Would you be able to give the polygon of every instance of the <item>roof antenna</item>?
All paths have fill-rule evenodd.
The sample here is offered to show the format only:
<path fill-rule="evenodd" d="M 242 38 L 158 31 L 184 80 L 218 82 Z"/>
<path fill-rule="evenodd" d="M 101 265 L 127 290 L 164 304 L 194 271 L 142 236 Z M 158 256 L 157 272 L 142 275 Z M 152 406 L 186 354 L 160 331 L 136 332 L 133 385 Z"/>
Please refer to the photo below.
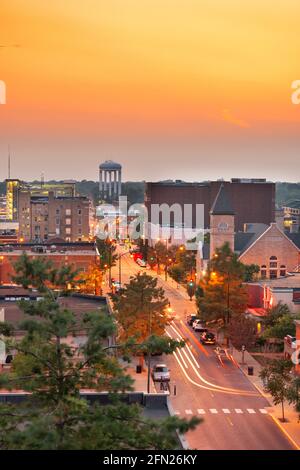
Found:
<path fill-rule="evenodd" d="M 8 179 L 12 178 L 11 177 L 11 161 L 10 150 L 10 146 L 8 143 Z"/>

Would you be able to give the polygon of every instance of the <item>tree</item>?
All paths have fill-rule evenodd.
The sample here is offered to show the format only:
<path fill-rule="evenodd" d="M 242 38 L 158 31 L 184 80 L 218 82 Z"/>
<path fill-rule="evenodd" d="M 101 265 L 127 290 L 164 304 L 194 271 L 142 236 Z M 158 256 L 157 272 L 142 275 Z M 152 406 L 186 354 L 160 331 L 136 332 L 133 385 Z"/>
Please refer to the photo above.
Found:
<path fill-rule="evenodd" d="M 294 321 L 296 317 L 292 317 L 291 315 L 284 315 L 286 316 L 279 317 L 274 325 L 267 328 L 265 330 L 263 334 L 263 337 L 267 339 L 268 338 L 279 338 L 283 340 L 286 335 L 296 336 L 295 335 L 296 331 L 296 327 Z"/>
<path fill-rule="evenodd" d="M 258 265 L 254 264 L 249 264 L 251 265 L 244 265 L 244 274 L 243 278 L 244 282 L 251 282 L 256 279 L 257 276 L 260 271 L 260 267 Z"/>
<path fill-rule="evenodd" d="M 285 400 L 289 398 L 289 385 L 291 381 L 292 377 L 290 373 L 291 367 L 292 369 L 292 364 L 290 360 L 280 359 L 282 360 L 276 360 L 270 361 L 269 365 L 262 369 L 259 375 L 263 380 L 265 385 L 264 387 L 266 392 L 271 394 L 273 401 L 275 405 L 281 404 L 282 412 L 282 421 L 285 421 L 284 408 L 284 404 Z"/>
<path fill-rule="evenodd" d="M 120 327 L 119 337 L 121 341 L 134 337 L 137 343 L 143 343 L 150 335 L 162 336 L 165 332 L 165 327 L 169 324 L 170 320 L 166 309 L 169 303 L 168 299 L 165 297 L 163 289 L 157 286 L 157 279 L 144 273 L 140 273 L 130 278 L 130 282 L 126 284 L 118 296 L 112 296 L 113 300 L 116 319 Z"/>
<path fill-rule="evenodd" d="M 161 264 L 165 264 L 168 257 L 168 251 L 167 247 L 165 243 L 161 241 L 157 241 L 154 247 L 150 247 L 148 251 L 148 261 L 151 267 L 157 265 L 157 270 L 158 274 L 160 273 L 161 269 Z"/>
<path fill-rule="evenodd" d="M 168 271 L 171 277 L 177 282 L 183 283 L 189 281 L 195 281 L 196 260 L 196 256 L 194 252 L 190 250 L 186 250 L 186 248 L 182 245 L 173 247 L 173 253 L 169 252 L 169 256 L 171 255 L 175 263 L 170 267 Z"/>
<path fill-rule="evenodd" d="M 241 350 L 243 345 L 248 350 L 254 346 L 257 338 L 256 329 L 256 324 L 255 320 L 248 318 L 243 315 L 236 315 L 232 317 L 228 326 L 228 336 L 231 342 L 236 349 Z"/>
<path fill-rule="evenodd" d="M 4 323 L 0 324 L 0 334 L 5 335 L 6 345 L 17 352 L 12 371 L 0 374 L 0 388 L 10 389 L 17 388 L 30 393 L 25 400 L 18 404 L 0 403 L 0 449 L 20 449 L 24 450 L 45 449 L 57 450 L 76 449 L 169 449 L 177 446 L 175 431 L 186 432 L 196 426 L 199 421 L 196 417 L 188 421 L 172 417 L 166 420 L 154 422 L 143 418 L 139 406 L 125 404 L 120 401 L 117 393 L 132 390 L 133 380 L 125 372 L 114 355 L 109 354 L 108 338 L 116 333 L 116 326 L 111 317 L 104 311 L 92 312 L 80 317 L 60 304 L 60 298 L 66 291 L 66 286 L 73 281 L 75 274 L 64 266 L 58 270 L 45 260 L 31 260 L 25 255 L 17 262 L 15 282 L 23 287 L 37 289 L 42 297 L 38 302 L 24 300 L 19 303 L 26 317 L 19 327 L 25 333 L 22 339 L 17 338 L 13 326 Z M 109 405 L 90 404 L 80 397 L 80 389 L 88 388 L 111 391 L 111 401 Z M 80 347 L 73 347 L 67 339 L 72 335 L 85 332 L 86 340 Z M 126 349 L 128 344 L 113 346 L 118 350 Z"/>
<path fill-rule="evenodd" d="M 294 405 L 295 409 L 298 413 L 298 423 L 300 420 L 300 377 L 298 376 L 293 378 L 289 388 L 288 387 L 287 394 L 287 399 L 289 403 Z"/>
<path fill-rule="evenodd" d="M 247 291 L 243 285 L 244 266 L 238 259 L 238 255 L 231 250 L 228 243 L 226 243 L 216 250 L 214 257 L 210 260 L 206 274 L 199 284 L 201 291 L 201 295 L 197 295 L 196 301 L 199 313 L 202 318 L 209 321 L 222 319 L 225 328 L 229 323 L 232 316 L 241 314 L 245 312 L 247 306 L 248 296 Z"/>
<path fill-rule="evenodd" d="M 183 266 L 177 264 L 172 266 L 168 269 L 168 272 L 171 278 L 175 280 L 178 284 L 184 282 L 184 281 L 186 278 L 186 274 L 184 270 Z"/>
<path fill-rule="evenodd" d="M 107 238 L 103 240 L 98 238 L 96 241 L 97 247 L 99 254 L 99 266 L 102 271 L 106 271 L 108 268 L 109 270 L 114 266 L 115 266 L 118 255 L 114 252 L 116 251 L 116 247 L 112 240 L 108 238 Z"/>
<path fill-rule="evenodd" d="M 267 314 L 264 319 L 264 324 L 266 328 L 269 327 L 275 326 L 279 319 L 280 318 L 286 316 L 290 316 L 291 314 L 289 307 L 281 302 L 280 301 L 277 305 L 269 309 L 268 308 Z"/>
<path fill-rule="evenodd" d="M 101 295 L 102 293 L 102 283 L 103 275 L 101 271 L 98 263 L 92 263 L 88 268 L 87 272 L 82 272 L 79 277 L 79 281 L 78 285 L 80 292 L 88 294 Z"/>

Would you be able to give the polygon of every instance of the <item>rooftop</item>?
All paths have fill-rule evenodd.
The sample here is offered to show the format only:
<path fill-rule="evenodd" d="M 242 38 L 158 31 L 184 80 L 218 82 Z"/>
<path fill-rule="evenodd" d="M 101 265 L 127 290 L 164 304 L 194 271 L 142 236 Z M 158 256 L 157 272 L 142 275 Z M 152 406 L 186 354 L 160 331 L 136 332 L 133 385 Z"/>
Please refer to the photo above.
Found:
<path fill-rule="evenodd" d="M 210 213 L 213 215 L 234 215 L 234 211 L 228 194 L 223 184 L 221 184 L 221 185 L 215 200 L 212 206 Z"/>
<path fill-rule="evenodd" d="M 99 166 L 100 170 L 121 170 L 122 166 L 118 163 L 111 160 L 106 160 L 106 161 L 100 164 Z"/>

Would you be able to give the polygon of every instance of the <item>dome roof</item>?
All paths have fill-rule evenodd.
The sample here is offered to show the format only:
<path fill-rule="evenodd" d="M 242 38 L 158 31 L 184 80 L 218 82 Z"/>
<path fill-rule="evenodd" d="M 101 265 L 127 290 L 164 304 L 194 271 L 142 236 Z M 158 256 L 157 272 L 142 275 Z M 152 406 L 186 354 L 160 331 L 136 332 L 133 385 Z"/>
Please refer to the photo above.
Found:
<path fill-rule="evenodd" d="M 105 162 L 99 165 L 100 170 L 121 170 L 121 168 L 122 168 L 120 164 L 115 162 L 111 160 L 106 160 Z"/>

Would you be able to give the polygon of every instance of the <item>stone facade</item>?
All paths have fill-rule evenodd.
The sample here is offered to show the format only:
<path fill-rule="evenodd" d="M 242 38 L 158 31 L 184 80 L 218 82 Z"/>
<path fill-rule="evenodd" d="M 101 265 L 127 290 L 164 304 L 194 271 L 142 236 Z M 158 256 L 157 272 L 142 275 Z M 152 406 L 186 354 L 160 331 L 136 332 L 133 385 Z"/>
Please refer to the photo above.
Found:
<path fill-rule="evenodd" d="M 217 248 L 221 247 L 225 242 L 229 243 L 231 249 L 234 250 L 234 216 L 230 215 L 217 215 L 211 214 L 210 219 L 210 227 L 211 225 L 210 234 L 210 257 L 211 259 Z"/>

